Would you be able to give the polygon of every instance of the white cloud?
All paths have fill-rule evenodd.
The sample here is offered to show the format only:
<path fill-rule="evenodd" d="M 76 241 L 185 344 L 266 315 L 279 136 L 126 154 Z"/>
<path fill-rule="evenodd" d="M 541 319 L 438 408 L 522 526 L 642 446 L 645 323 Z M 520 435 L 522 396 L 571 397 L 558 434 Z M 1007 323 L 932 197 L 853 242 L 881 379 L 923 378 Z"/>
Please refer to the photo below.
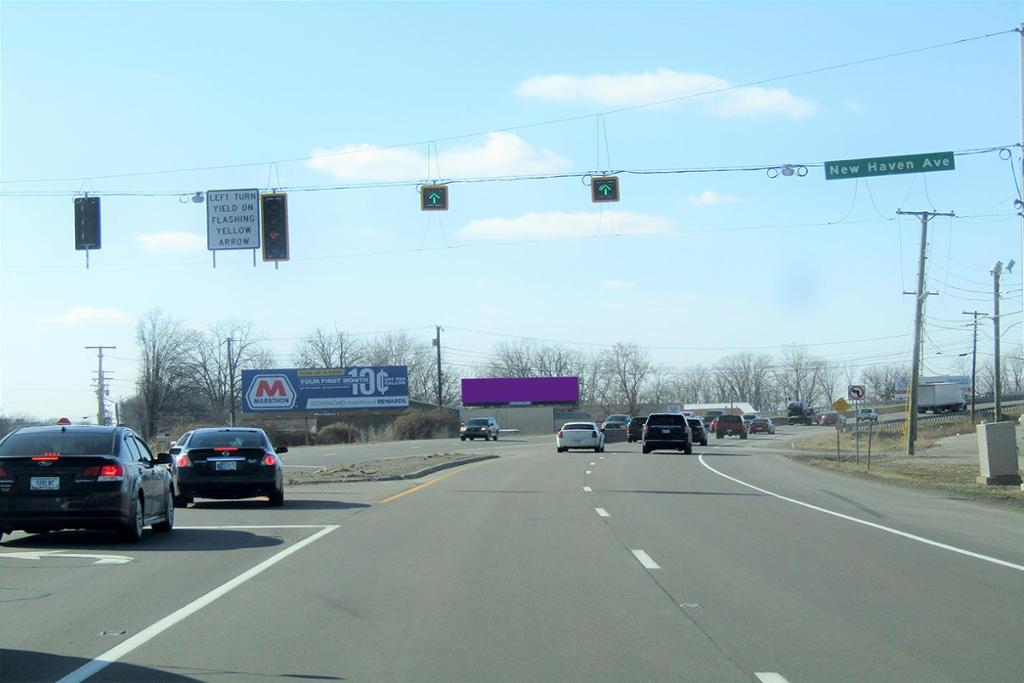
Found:
<path fill-rule="evenodd" d="M 705 190 L 702 193 L 688 197 L 688 204 L 695 206 L 716 206 L 724 204 L 731 204 L 742 203 L 744 200 L 738 197 L 722 195 L 711 190 Z"/>
<path fill-rule="evenodd" d="M 73 325 L 97 322 L 129 323 L 133 321 L 133 317 L 121 309 L 101 308 L 82 306 L 75 306 L 59 316 L 48 319 L 47 323 L 62 325 Z"/>
<path fill-rule="evenodd" d="M 672 232 L 672 222 L 665 217 L 621 211 L 585 212 L 567 213 L 563 212 L 529 213 L 517 218 L 496 218 L 473 220 L 457 232 L 458 236 L 469 239 L 490 240 L 531 239 L 557 239 L 595 236 L 599 234 L 611 235 L 668 234 Z"/>
<path fill-rule="evenodd" d="M 601 287 L 605 289 L 621 289 L 634 287 L 636 283 L 612 279 L 606 279 L 601 281 Z"/>
<path fill-rule="evenodd" d="M 678 72 L 670 69 L 660 69 L 654 72 L 611 75 L 594 75 L 588 76 L 558 75 L 535 77 L 522 82 L 515 91 L 522 98 L 561 102 L 581 102 L 613 107 L 635 106 L 718 91 L 732 87 L 730 81 L 706 74 Z M 705 96 L 700 98 L 707 103 L 712 114 L 723 117 L 748 116 L 776 114 L 797 118 L 809 116 L 815 112 L 815 106 L 811 101 L 795 96 L 784 89 L 751 86 Z"/>
<path fill-rule="evenodd" d="M 176 252 L 205 250 L 207 246 L 206 237 L 195 233 L 177 232 L 166 232 L 164 233 L 143 234 L 136 237 L 143 249 L 149 252 L 162 252 L 171 251 Z"/>
<path fill-rule="evenodd" d="M 560 172 L 569 168 L 571 162 L 546 149 L 533 147 L 517 135 L 510 133 L 489 133 L 482 144 L 461 145 L 444 150 L 430 160 L 429 169 L 427 157 L 412 148 L 382 149 L 369 144 L 349 145 L 335 149 L 314 149 L 314 158 L 307 163 L 311 168 L 326 172 L 341 180 L 412 180 L 437 175 L 447 178 L 496 176 Z"/>

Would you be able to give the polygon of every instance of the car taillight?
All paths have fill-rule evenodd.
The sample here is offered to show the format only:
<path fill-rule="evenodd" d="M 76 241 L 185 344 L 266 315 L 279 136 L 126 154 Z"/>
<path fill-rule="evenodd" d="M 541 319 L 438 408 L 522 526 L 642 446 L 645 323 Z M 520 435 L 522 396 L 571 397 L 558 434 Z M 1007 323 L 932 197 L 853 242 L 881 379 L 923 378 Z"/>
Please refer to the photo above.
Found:
<path fill-rule="evenodd" d="M 559 438 L 563 438 L 563 431 L 561 430 L 560 429 L 557 433 L 557 437 Z"/>
<path fill-rule="evenodd" d="M 121 481 L 124 479 L 125 469 L 121 464 L 116 463 L 105 465 L 96 465 L 85 468 L 83 475 L 87 477 L 96 477 L 98 481 Z"/>
<path fill-rule="evenodd" d="M 4 467 L 0 466 L 0 478 L 2 478 L 8 476 L 7 471 Z"/>
<path fill-rule="evenodd" d="M 274 466 L 277 462 L 277 458 L 275 454 L 270 453 L 266 453 L 263 458 L 261 462 L 262 465 L 270 466 Z"/>
<path fill-rule="evenodd" d="M 187 455 L 179 455 L 175 462 L 176 466 L 179 468 L 186 468 L 191 466 L 191 461 Z"/>

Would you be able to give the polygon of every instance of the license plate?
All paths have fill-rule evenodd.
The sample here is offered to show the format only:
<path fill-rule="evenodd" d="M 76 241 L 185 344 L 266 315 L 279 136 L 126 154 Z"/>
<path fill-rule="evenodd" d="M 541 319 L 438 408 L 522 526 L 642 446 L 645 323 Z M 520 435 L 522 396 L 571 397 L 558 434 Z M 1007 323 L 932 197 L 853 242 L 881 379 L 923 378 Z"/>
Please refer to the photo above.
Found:
<path fill-rule="evenodd" d="M 215 469 L 218 471 L 225 471 L 232 470 L 232 471 L 237 469 L 237 462 L 233 461 L 220 461 L 215 463 Z"/>
<path fill-rule="evenodd" d="M 60 486 L 60 477 L 31 477 L 30 482 L 30 490 L 39 491 L 46 491 L 59 490 Z"/>
<path fill-rule="evenodd" d="M 663 429 L 661 430 L 662 434 L 668 434 L 672 431 L 669 429 Z"/>

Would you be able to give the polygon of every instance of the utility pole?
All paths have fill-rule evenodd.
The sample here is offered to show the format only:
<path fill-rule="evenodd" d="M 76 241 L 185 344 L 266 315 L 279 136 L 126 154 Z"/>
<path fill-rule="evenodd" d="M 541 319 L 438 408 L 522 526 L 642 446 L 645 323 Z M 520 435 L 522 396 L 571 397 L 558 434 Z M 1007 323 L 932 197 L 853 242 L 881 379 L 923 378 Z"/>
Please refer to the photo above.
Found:
<path fill-rule="evenodd" d="M 433 343 L 437 350 L 437 403 L 439 410 L 442 406 L 442 380 L 441 357 L 441 346 L 440 339 L 441 327 L 436 325 L 436 336 Z"/>
<path fill-rule="evenodd" d="M 1000 348 L 1000 296 L 999 292 L 1000 286 L 1000 281 L 1003 265 L 1001 261 L 997 261 L 991 270 L 994 280 L 993 320 L 994 330 L 994 422 L 1002 422 L 1001 377 Z"/>
<path fill-rule="evenodd" d="M 228 368 L 229 397 L 230 405 L 230 426 L 234 428 L 236 415 L 235 406 L 235 395 L 234 372 L 234 368 L 232 356 L 232 344 L 235 340 L 229 337 L 227 340 Z"/>
<path fill-rule="evenodd" d="M 964 311 L 963 315 L 973 315 L 973 331 L 972 352 L 971 381 L 971 422 L 975 424 L 976 408 L 976 362 L 978 317 L 986 314 L 976 311 Z"/>
<path fill-rule="evenodd" d="M 98 353 L 98 376 L 97 395 L 98 401 L 97 424 L 102 425 L 106 425 L 105 394 L 105 376 L 103 370 L 103 352 L 108 349 L 112 350 L 116 349 L 116 346 L 106 346 L 101 345 L 97 346 L 86 346 L 85 349 L 96 349 Z"/>
<path fill-rule="evenodd" d="M 954 216 L 954 213 L 914 212 L 900 210 L 896 212 L 901 215 L 914 215 L 921 218 L 921 240 L 918 269 L 917 289 L 915 293 L 916 303 L 913 356 L 908 424 L 907 455 L 914 455 L 914 447 L 917 434 L 921 348 L 921 342 L 923 327 L 923 308 L 925 299 L 929 294 L 925 289 L 925 273 L 928 221 L 934 216 Z"/>

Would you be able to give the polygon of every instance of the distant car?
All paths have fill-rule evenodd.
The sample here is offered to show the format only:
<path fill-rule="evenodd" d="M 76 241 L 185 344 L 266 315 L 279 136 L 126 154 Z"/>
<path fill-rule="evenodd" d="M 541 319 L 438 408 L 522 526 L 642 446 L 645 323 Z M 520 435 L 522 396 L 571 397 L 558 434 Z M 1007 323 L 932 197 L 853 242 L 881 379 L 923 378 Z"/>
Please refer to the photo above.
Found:
<path fill-rule="evenodd" d="M 629 415 L 621 414 L 612 414 L 607 416 L 601 425 L 601 430 L 614 429 L 620 429 L 625 430 L 632 419 Z"/>
<path fill-rule="evenodd" d="M 737 435 L 742 439 L 746 439 L 748 434 L 746 425 L 740 415 L 727 415 L 720 415 L 716 420 L 716 424 L 715 428 L 716 438 L 722 438 L 729 435 Z"/>
<path fill-rule="evenodd" d="M 775 434 L 775 426 L 773 421 L 769 418 L 763 418 L 759 417 L 752 420 L 748 427 L 748 431 L 750 434 L 757 433 Z"/>
<path fill-rule="evenodd" d="M 556 450 L 560 453 L 565 452 L 570 449 L 592 449 L 596 452 L 604 452 L 605 437 L 599 426 L 593 422 L 571 422 L 563 425 L 556 435 Z"/>
<path fill-rule="evenodd" d="M 642 439 L 643 427 L 647 419 L 647 416 L 634 416 L 631 419 L 627 427 L 627 442 L 637 442 Z"/>
<path fill-rule="evenodd" d="M 744 423 L 749 427 L 752 421 L 758 417 L 757 414 L 742 414 L 741 417 Z"/>
<path fill-rule="evenodd" d="M 665 449 L 683 450 L 687 455 L 692 453 L 693 438 L 691 430 L 686 418 L 680 413 L 652 413 L 648 418 L 643 429 L 642 452 L 646 454 L 654 450 Z"/>
<path fill-rule="evenodd" d="M 498 440 L 499 430 L 499 426 L 494 418 L 486 417 L 480 417 L 478 418 L 471 418 L 464 423 L 460 428 L 460 438 L 463 442 L 468 439 L 482 438 L 486 441 L 491 439 Z"/>
<path fill-rule="evenodd" d="M 699 417 L 695 416 L 686 418 L 691 430 L 692 440 L 693 443 L 698 443 L 703 446 L 707 446 L 708 444 L 707 430 L 702 419 Z"/>
<path fill-rule="evenodd" d="M 115 529 L 126 541 L 139 541 L 147 524 L 159 532 L 170 532 L 175 524 L 170 472 L 160 465 L 170 463 L 170 456 L 162 454 L 155 459 L 144 442 L 131 428 L 61 424 L 47 426 L 23 428 L 10 433 L 0 443 L 0 537 L 15 530 L 37 533 L 66 529 Z"/>
<path fill-rule="evenodd" d="M 287 447 L 274 447 L 265 432 L 258 428 L 202 428 L 194 430 L 186 443 L 174 457 L 173 478 L 175 506 L 184 507 L 193 502 L 196 497 L 219 499 L 236 499 L 260 496 L 266 496 L 270 506 L 281 506 L 284 502 L 283 466 L 280 455 L 288 451 Z"/>
<path fill-rule="evenodd" d="M 813 425 L 817 420 L 814 408 L 808 401 L 805 400 L 791 401 L 787 406 L 787 415 L 790 425 L 798 424 Z"/>
<path fill-rule="evenodd" d="M 842 418 L 838 412 L 833 411 L 829 411 L 821 414 L 819 418 L 819 425 L 836 425 L 841 424 Z"/>
<path fill-rule="evenodd" d="M 876 409 L 872 408 L 862 408 L 857 411 L 856 422 L 867 422 L 877 424 L 879 417 Z"/>

